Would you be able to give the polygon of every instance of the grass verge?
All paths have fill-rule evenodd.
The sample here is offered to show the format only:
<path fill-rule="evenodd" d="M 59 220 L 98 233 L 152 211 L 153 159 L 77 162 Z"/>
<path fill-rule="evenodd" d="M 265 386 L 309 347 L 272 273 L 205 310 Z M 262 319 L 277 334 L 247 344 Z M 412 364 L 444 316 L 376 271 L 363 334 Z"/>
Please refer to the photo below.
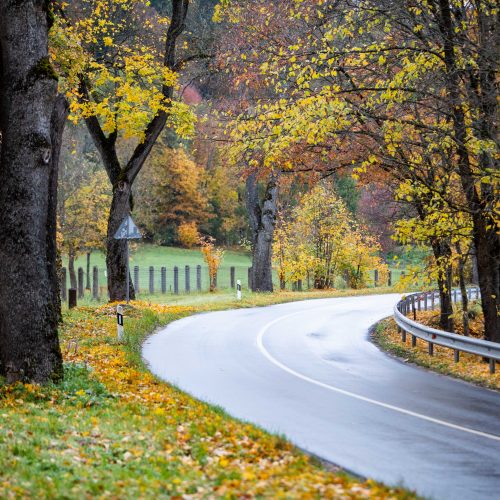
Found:
<path fill-rule="evenodd" d="M 126 342 L 117 343 L 115 308 L 109 304 L 97 308 L 83 307 L 65 313 L 61 337 L 65 363 L 65 380 L 61 385 L 44 387 L 26 384 L 0 387 L 0 464 L 0 498 L 87 498 L 100 497 L 123 498 L 254 498 L 415 498 L 404 489 L 391 489 L 372 481 L 365 481 L 327 470 L 279 436 L 273 436 L 249 424 L 235 420 L 219 409 L 200 402 L 156 379 L 142 364 L 140 350 L 143 339 L 159 326 L 214 306 L 168 306 L 138 302 L 127 310 Z M 247 306 L 294 300 L 291 293 L 277 296 L 257 296 L 240 305 Z M 218 303 L 217 308 L 231 307 L 232 303 Z"/>
<path fill-rule="evenodd" d="M 440 373 L 470 382 L 487 388 L 500 390 L 500 373 L 490 374 L 488 364 L 479 357 L 468 353 L 460 353 L 460 361 L 455 364 L 452 350 L 434 345 L 434 355 L 429 357 L 427 343 L 419 339 L 415 347 L 411 347 L 411 335 L 407 334 L 406 342 L 402 343 L 401 336 L 397 331 L 397 326 L 393 319 L 387 319 L 378 323 L 373 333 L 373 339 L 382 349 L 404 360 Z M 437 312 L 421 312 L 417 321 L 436 328 Z"/>

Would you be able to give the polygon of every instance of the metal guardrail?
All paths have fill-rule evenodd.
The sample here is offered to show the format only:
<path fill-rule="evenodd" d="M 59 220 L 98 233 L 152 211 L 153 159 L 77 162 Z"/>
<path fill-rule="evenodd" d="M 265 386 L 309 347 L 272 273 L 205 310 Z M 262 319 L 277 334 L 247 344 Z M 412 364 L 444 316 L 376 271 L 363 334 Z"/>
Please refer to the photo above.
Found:
<path fill-rule="evenodd" d="M 419 293 L 411 294 L 396 304 L 394 308 L 394 318 L 402 337 L 402 341 L 406 343 L 406 334 L 409 333 L 412 337 L 412 346 L 416 346 L 416 339 L 419 338 L 428 342 L 429 355 L 433 355 L 433 346 L 437 345 L 454 350 L 454 358 L 455 362 L 459 361 L 460 352 L 465 352 L 480 356 L 489 359 L 490 373 L 495 373 L 495 363 L 500 360 L 500 343 L 491 342 L 431 328 L 418 323 L 418 322 L 407 317 L 408 313 L 412 312 L 415 318 L 416 310 L 428 310 L 429 298 L 431 301 L 431 309 L 434 310 L 436 295 L 435 291 L 427 293 Z M 478 299 L 480 291 L 476 288 L 471 288 L 467 290 L 469 297 L 473 297 L 474 291 Z M 460 295 L 457 291 L 453 291 L 453 296 L 455 303 Z"/>

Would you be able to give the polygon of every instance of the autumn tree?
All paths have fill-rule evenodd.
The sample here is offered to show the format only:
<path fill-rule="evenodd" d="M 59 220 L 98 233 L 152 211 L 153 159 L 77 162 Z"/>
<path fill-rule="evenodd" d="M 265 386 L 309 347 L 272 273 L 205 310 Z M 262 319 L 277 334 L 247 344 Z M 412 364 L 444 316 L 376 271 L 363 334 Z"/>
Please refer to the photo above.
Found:
<path fill-rule="evenodd" d="M 77 279 L 74 265 L 76 257 L 83 251 L 89 252 L 95 249 L 103 249 L 105 244 L 107 225 L 107 214 L 111 198 L 107 183 L 106 174 L 102 169 L 83 179 L 79 186 L 70 192 L 60 205 L 60 227 L 62 235 L 62 246 L 68 256 L 68 268 L 71 287 L 77 288 Z"/>
<path fill-rule="evenodd" d="M 56 268 L 56 217 L 57 165 L 59 154 L 61 125 L 66 117 L 65 103 L 57 98 L 57 77 L 48 58 L 48 33 L 51 22 L 48 1 L 0 2 L 0 129 L 1 141 L 0 164 L 0 226 L 2 233 L 0 240 L 0 373 L 10 383 L 21 381 L 42 383 L 61 378 L 63 374 L 62 361 L 57 332 L 60 309 Z"/>
<path fill-rule="evenodd" d="M 182 136 L 192 133 L 193 117 L 187 106 L 175 98 L 175 91 L 179 88 L 178 73 L 184 62 L 176 54 L 179 38 L 184 31 L 189 0 L 172 0 L 172 14 L 169 20 L 157 15 L 148 5 L 147 1 L 137 0 L 126 2 L 111 0 L 83 0 L 66 7 L 59 20 L 58 30 L 53 38 L 54 56 L 60 68 L 65 71 L 65 81 L 74 120 L 83 119 L 100 155 L 113 190 L 113 194 L 108 223 L 106 258 L 110 300 L 123 300 L 126 295 L 126 254 L 125 241 L 113 239 L 118 227 L 132 209 L 132 187 L 159 135 L 166 125 L 174 129 Z M 120 159 L 118 152 L 119 137 L 136 141 L 128 160 Z M 130 279 L 130 297 L 135 296 Z"/>
<path fill-rule="evenodd" d="M 349 162 L 361 173 L 383 168 L 397 179 L 412 178 L 415 165 L 423 174 L 436 156 L 447 157 L 463 191 L 465 202 L 458 207 L 445 197 L 444 204 L 458 212 L 465 211 L 471 215 L 473 242 L 478 258 L 479 278 L 485 322 L 485 338 L 498 341 L 499 273 L 500 249 L 499 245 L 496 186 L 498 182 L 498 58 L 494 55 L 498 30 L 498 10 L 495 3 L 485 0 L 464 4 L 458 1 L 431 1 L 419 4 L 402 0 L 397 2 L 364 0 L 353 6 L 350 2 L 320 3 L 301 0 L 292 4 L 281 4 L 287 38 L 284 44 L 281 36 L 268 36 L 271 48 L 264 52 L 255 50 L 256 44 L 247 46 L 244 58 L 249 72 L 258 68 L 279 98 L 257 100 L 246 113 L 240 115 L 231 133 L 237 148 L 248 147 L 253 151 L 259 150 L 267 166 L 297 163 L 290 153 L 300 147 L 316 151 L 318 160 L 334 152 L 338 164 Z M 248 3 L 234 1 L 223 3 L 230 16 L 237 23 L 249 12 L 266 17 L 273 7 L 261 2 Z M 251 27 L 258 40 L 262 25 L 256 22 Z M 434 245 L 439 252 L 448 253 L 447 248 Z M 433 184 L 424 182 L 427 190 L 434 190 Z"/>
<path fill-rule="evenodd" d="M 170 148 L 158 144 L 144 167 L 144 176 L 137 182 L 134 199 L 137 205 L 137 220 L 155 240 L 163 244 L 170 244 L 179 242 L 178 228 L 181 224 L 194 223 L 199 228 L 206 225 L 210 215 L 206 193 L 203 185 L 205 174 L 203 168 L 195 163 L 183 148 Z"/>
<path fill-rule="evenodd" d="M 291 221 L 285 224 L 280 224 L 275 241 L 275 258 L 279 263 L 281 279 L 286 279 L 289 275 L 293 280 L 304 279 L 310 272 L 314 279 L 314 286 L 319 289 L 334 288 L 336 279 L 348 273 L 350 285 L 355 288 L 366 286 L 369 281 L 369 272 L 376 269 L 383 281 L 387 275 L 387 267 L 379 256 L 380 247 L 375 237 L 369 234 L 354 218 L 344 203 L 328 184 L 322 182 L 303 196 L 291 215 Z"/>

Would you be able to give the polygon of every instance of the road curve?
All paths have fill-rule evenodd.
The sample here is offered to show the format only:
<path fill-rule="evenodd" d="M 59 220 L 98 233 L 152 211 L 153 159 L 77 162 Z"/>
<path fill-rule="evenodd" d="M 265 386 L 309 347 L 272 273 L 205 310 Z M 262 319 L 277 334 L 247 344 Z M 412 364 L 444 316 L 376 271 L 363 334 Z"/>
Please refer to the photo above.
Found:
<path fill-rule="evenodd" d="M 147 340 L 143 347 L 143 356 L 153 373 L 200 399 L 221 406 L 234 416 L 257 424 L 272 432 L 282 433 L 298 446 L 358 474 L 392 484 L 402 484 L 428 497 L 439 499 L 491 499 L 500 494 L 500 394 L 407 365 L 386 355 L 369 341 L 368 328 L 390 313 L 399 296 L 393 294 L 358 297 L 312 300 L 259 308 L 209 313 L 189 317 L 173 323 Z"/>

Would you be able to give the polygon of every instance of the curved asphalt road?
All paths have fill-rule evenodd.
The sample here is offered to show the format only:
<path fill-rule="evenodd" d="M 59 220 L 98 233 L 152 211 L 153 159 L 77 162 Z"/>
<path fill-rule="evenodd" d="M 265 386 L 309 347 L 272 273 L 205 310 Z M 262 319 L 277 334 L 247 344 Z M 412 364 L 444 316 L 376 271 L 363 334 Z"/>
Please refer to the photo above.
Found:
<path fill-rule="evenodd" d="M 260 425 L 270 431 L 284 434 L 298 446 L 358 474 L 393 484 L 403 484 L 423 495 L 438 499 L 461 499 L 500 498 L 500 393 L 482 389 L 401 363 L 378 350 L 368 339 L 368 329 L 375 322 L 391 314 L 398 295 L 313 300 L 252 309 L 243 309 L 192 316 L 176 322 L 147 340 L 142 354 L 154 373 L 198 398 L 223 407 L 232 415 Z"/>

